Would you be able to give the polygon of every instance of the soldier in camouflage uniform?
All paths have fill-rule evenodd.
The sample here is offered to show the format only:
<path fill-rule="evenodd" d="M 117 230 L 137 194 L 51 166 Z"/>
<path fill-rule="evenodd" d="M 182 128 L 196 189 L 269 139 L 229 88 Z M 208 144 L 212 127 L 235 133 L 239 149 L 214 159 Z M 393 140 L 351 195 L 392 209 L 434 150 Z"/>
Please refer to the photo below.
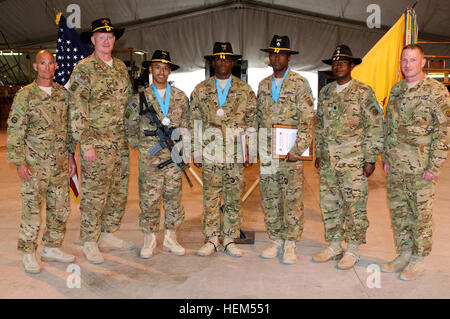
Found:
<path fill-rule="evenodd" d="M 244 161 L 238 159 L 240 152 L 240 143 L 231 143 L 226 151 L 226 141 L 230 136 L 230 129 L 240 129 L 245 133 L 249 127 L 255 129 L 254 118 L 256 106 L 256 97 L 250 86 L 238 78 L 231 75 L 232 68 L 235 60 L 240 59 L 241 55 L 234 55 L 230 43 L 215 42 L 212 55 L 204 57 L 211 61 L 215 71 L 215 75 L 197 85 L 191 95 L 191 101 L 189 115 L 190 132 L 194 132 L 194 164 L 198 167 L 202 167 L 202 175 L 204 190 L 203 232 L 207 240 L 205 245 L 196 253 L 201 256 L 206 256 L 217 250 L 219 243 L 219 236 L 224 237 L 223 243 L 226 253 L 235 257 L 242 257 L 242 252 L 233 241 L 240 235 L 240 223 L 242 218 L 241 203 L 241 196 L 245 186 L 244 166 L 248 165 L 249 157 Z M 213 133 L 214 142 L 206 143 L 202 141 L 202 128 L 206 135 Z M 237 158 L 226 158 L 229 150 L 237 145 Z M 216 152 L 214 157 L 206 155 L 211 145 L 217 145 Z M 221 202 L 222 194 L 224 203 L 223 208 L 223 222 L 221 222 Z M 223 92 L 222 98 L 217 97 Z"/>
<path fill-rule="evenodd" d="M 124 249 L 131 249 L 135 245 L 117 238 L 113 234 L 119 227 L 124 211 L 127 196 L 129 167 L 129 151 L 125 136 L 124 123 L 124 114 L 128 99 L 132 92 L 131 84 L 125 64 L 120 60 L 111 56 L 115 40 L 121 36 L 124 30 L 114 28 L 108 18 L 96 20 L 92 23 L 92 31 L 83 33 L 80 37 L 85 41 L 90 40 L 94 45 L 94 53 L 77 64 L 72 73 L 70 81 L 71 104 L 70 113 L 73 134 L 76 141 L 80 142 L 81 162 L 81 177 L 82 183 L 80 208 L 81 220 L 81 239 L 84 243 L 84 252 L 89 262 L 94 263 L 102 263 L 104 259 L 99 250 Z"/>
<path fill-rule="evenodd" d="M 313 260 L 317 262 L 324 262 L 341 257 L 343 253 L 341 245 L 342 240 L 347 241 L 347 248 L 343 257 L 336 266 L 341 269 L 351 269 L 359 259 L 358 245 L 366 243 L 366 231 L 369 225 L 366 208 L 368 195 L 368 178 L 374 171 L 377 158 L 383 147 L 383 132 L 382 128 L 383 112 L 370 86 L 351 78 L 351 71 L 355 65 L 362 63 L 361 59 L 353 58 L 350 48 L 345 45 L 338 45 L 331 59 L 322 62 L 331 65 L 336 81 L 327 85 L 320 91 L 315 136 L 316 157 L 315 166 L 319 169 L 320 179 L 320 200 L 325 229 L 325 239 L 331 243 L 328 247 L 313 256 Z"/>
<path fill-rule="evenodd" d="M 308 81 L 297 73 L 290 70 L 288 64 L 292 55 L 299 53 L 290 49 L 290 42 L 288 36 L 282 36 L 274 35 L 268 48 L 261 51 L 269 53 L 269 60 L 274 73 L 260 82 L 258 90 L 257 119 L 259 130 L 264 129 L 271 131 L 274 124 L 288 125 L 297 128 L 297 135 L 293 147 L 284 158 L 278 159 L 278 170 L 270 173 L 264 172 L 265 164 L 261 155 L 261 145 L 272 145 L 272 140 L 269 136 L 267 143 L 260 143 L 260 187 L 262 204 L 265 216 L 265 224 L 272 244 L 262 252 L 261 257 L 266 258 L 273 258 L 282 252 L 282 262 L 286 264 L 294 264 L 297 260 L 295 249 L 296 241 L 300 240 L 304 223 L 303 194 L 304 181 L 303 170 L 303 162 L 299 157 L 311 146 L 313 123 L 313 100 L 311 91 Z"/>
<path fill-rule="evenodd" d="M 381 265 L 381 270 L 385 272 L 401 272 L 400 279 L 405 280 L 413 280 L 420 276 L 425 270 L 424 258 L 430 254 L 432 246 L 432 205 L 435 189 L 435 179 L 439 174 L 441 166 L 446 159 L 448 151 L 447 138 L 447 123 L 450 112 L 450 103 L 448 90 L 439 82 L 431 78 L 426 77 L 422 69 L 426 62 L 422 48 L 417 45 L 408 45 L 402 51 L 400 64 L 405 80 L 398 82 L 391 90 L 386 112 L 384 127 L 385 140 L 383 154 L 383 164 L 387 177 L 388 199 L 394 232 L 396 248 L 399 254 L 393 261 Z"/>
<path fill-rule="evenodd" d="M 140 115 L 139 94 L 136 94 L 130 103 L 125 114 L 127 138 L 132 148 L 138 149 L 139 173 L 139 194 L 141 213 L 139 217 L 141 229 L 144 233 L 144 244 L 140 253 L 141 258 L 150 258 L 156 245 L 156 239 L 155 232 L 159 230 L 161 194 L 164 201 L 165 221 L 164 226 L 166 230 L 163 247 L 176 255 L 185 255 L 185 250 L 176 240 L 176 230 L 184 219 L 184 209 L 181 203 L 182 180 L 181 169 L 173 163 L 161 169 L 157 165 L 170 159 L 171 155 L 168 149 L 164 149 L 154 156 L 149 153 L 150 149 L 160 142 L 158 136 L 146 136 L 144 131 L 153 132 L 158 128 L 144 115 Z M 144 68 L 148 68 L 153 80 L 153 84 L 144 90 L 148 105 L 152 105 L 158 117 L 163 123 L 168 121 L 167 126 L 177 128 L 187 128 L 186 122 L 189 102 L 183 91 L 167 83 L 168 78 L 171 72 L 180 67 L 171 62 L 170 53 L 166 51 L 156 50 L 153 55 L 151 60 L 143 63 Z M 167 97 L 169 104 L 165 104 Z"/>
<path fill-rule="evenodd" d="M 73 262 L 76 258 L 59 250 L 64 238 L 66 223 L 69 212 L 69 175 L 73 175 L 75 171 L 75 164 L 73 156 L 74 146 L 68 127 L 68 93 L 61 85 L 52 82 L 56 66 L 53 56 L 48 50 L 42 50 L 37 55 L 33 66 L 37 73 L 36 81 L 21 89 L 15 96 L 8 122 L 7 153 L 7 159 L 17 167 L 18 174 L 22 181 L 22 218 L 19 233 L 18 249 L 24 253 L 24 267 L 26 272 L 33 273 L 40 273 L 40 267 L 35 257 L 36 243 L 41 222 L 40 211 L 43 200 L 46 199 L 46 229 L 42 239 L 43 247 L 41 259 L 47 261 Z"/>

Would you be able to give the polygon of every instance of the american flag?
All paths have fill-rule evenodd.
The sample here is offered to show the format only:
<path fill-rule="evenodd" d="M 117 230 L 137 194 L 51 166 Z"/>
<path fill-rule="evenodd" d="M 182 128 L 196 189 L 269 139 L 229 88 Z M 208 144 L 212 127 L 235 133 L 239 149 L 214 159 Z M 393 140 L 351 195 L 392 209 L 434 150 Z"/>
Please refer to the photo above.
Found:
<path fill-rule="evenodd" d="M 57 67 L 54 77 L 54 82 L 58 83 L 67 87 L 69 79 L 74 67 L 75 67 L 79 60 L 83 59 L 92 54 L 93 50 L 87 44 L 83 43 L 75 30 L 68 27 L 65 17 L 60 12 L 56 18 L 58 26 L 56 57 Z M 77 169 L 75 173 L 70 179 L 70 192 L 75 201 L 79 201 L 80 197 L 78 177 L 77 179 L 78 174 Z"/>
<path fill-rule="evenodd" d="M 68 27 L 65 17 L 61 14 L 58 14 L 59 18 L 56 54 L 57 69 L 55 70 L 54 81 L 64 86 L 70 78 L 73 68 L 75 67 L 79 60 L 83 59 L 93 53 L 93 49 L 83 42 L 81 40 L 79 36 L 75 30 Z"/>

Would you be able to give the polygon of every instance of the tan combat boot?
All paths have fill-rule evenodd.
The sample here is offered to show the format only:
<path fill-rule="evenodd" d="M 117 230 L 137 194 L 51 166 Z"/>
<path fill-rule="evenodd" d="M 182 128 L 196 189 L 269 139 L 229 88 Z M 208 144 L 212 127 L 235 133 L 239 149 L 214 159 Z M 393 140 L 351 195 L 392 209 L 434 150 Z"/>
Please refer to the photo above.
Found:
<path fill-rule="evenodd" d="M 267 259 L 275 258 L 278 254 L 280 254 L 283 248 L 284 240 L 280 239 L 274 239 L 276 240 L 272 240 L 272 244 L 261 253 L 260 257 Z"/>
<path fill-rule="evenodd" d="M 133 242 L 129 241 L 125 241 L 116 237 L 113 233 L 110 233 L 102 232 L 99 239 L 98 244 L 98 246 L 101 251 L 120 250 L 130 250 L 134 248 L 135 246 Z"/>
<path fill-rule="evenodd" d="M 225 252 L 229 255 L 233 257 L 242 257 L 243 253 L 241 249 L 235 244 L 234 239 L 234 238 L 226 236 L 223 243 Z"/>
<path fill-rule="evenodd" d="M 413 255 L 410 260 L 408 264 L 401 273 L 399 277 L 399 279 L 406 281 L 414 280 L 418 278 L 425 270 L 425 266 L 424 257 L 420 256 L 415 256 Z"/>
<path fill-rule="evenodd" d="M 104 259 L 102 255 L 99 250 L 97 242 L 85 242 L 84 245 L 83 250 L 86 257 L 89 262 L 95 264 L 100 264 L 104 262 Z"/>
<path fill-rule="evenodd" d="M 40 273 L 40 267 L 37 261 L 35 256 L 35 252 L 31 253 L 24 253 L 23 263 L 24 265 L 24 271 L 28 273 Z"/>
<path fill-rule="evenodd" d="M 171 230 L 167 229 L 165 235 L 163 245 L 164 249 L 174 254 L 179 256 L 183 256 L 185 253 L 185 249 L 177 242 L 175 230 Z"/>
<path fill-rule="evenodd" d="M 144 233 L 144 242 L 143 246 L 140 251 L 140 257 L 146 259 L 150 258 L 153 254 L 153 250 L 155 249 L 157 245 L 156 238 L 155 234 L 152 232 L 148 233 Z"/>
<path fill-rule="evenodd" d="M 287 264 L 295 264 L 297 261 L 296 250 L 295 252 L 296 246 L 296 242 L 294 241 L 285 240 L 284 245 L 282 263 Z"/>
<path fill-rule="evenodd" d="M 212 254 L 213 252 L 217 252 L 217 248 L 219 247 L 219 240 L 218 236 L 213 236 L 209 237 L 207 242 L 198 250 L 196 254 L 199 256 L 208 256 Z"/>
<path fill-rule="evenodd" d="M 337 263 L 337 267 L 342 270 L 352 269 L 354 265 L 358 262 L 360 258 L 358 250 L 358 246 L 353 244 L 349 244 L 343 258 Z"/>
<path fill-rule="evenodd" d="M 402 251 L 395 259 L 388 263 L 385 263 L 380 265 L 381 271 L 389 273 L 393 273 L 402 271 L 408 264 L 411 257 L 412 253 L 411 251 Z"/>
<path fill-rule="evenodd" d="M 319 263 L 326 262 L 332 260 L 338 260 L 342 258 L 343 254 L 343 250 L 341 246 L 341 242 L 340 241 L 338 242 L 332 241 L 329 246 L 314 255 L 313 254 L 312 260 Z"/>
<path fill-rule="evenodd" d="M 65 253 L 58 248 L 54 247 L 48 247 L 44 246 L 42 251 L 41 258 L 42 261 L 55 261 L 59 262 L 70 263 L 75 261 L 75 256 Z"/>

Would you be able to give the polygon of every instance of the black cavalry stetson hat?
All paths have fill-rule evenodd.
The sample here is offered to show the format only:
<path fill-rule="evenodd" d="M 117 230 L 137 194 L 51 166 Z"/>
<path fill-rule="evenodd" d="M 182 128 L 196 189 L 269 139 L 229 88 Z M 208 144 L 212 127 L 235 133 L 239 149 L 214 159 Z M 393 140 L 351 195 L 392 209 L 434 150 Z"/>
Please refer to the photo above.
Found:
<path fill-rule="evenodd" d="M 120 38 L 123 34 L 125 30 L 124 28 L 120 29 L 117 28 L 113 26 L 110 19 L 108 18 L 99 18 L 101 19 L 94 20 L 91 24 L 91 31 L 82 32 L 80 35 L 81 40 L 86 43 L 91 44 L 92 44 L 90 39 L 94 32 L 112 32 L 116 38 L 116 40 Z"/>
<path fill-rule="evenodd" d="M 288 36 L 284 36 L 274 35 L 272 39 L 268 48 L 266 49 L 259 49 L 262 51 L 269 53 L 287 53 L 293 55 L 300 53 L 297 51 L 291 50 L 290 45 L 290 41 Z"/>
<path fill-rule="evenodd" d="M 225 59 L 226 56 L 231 57 L 235 60 L 241 59 L 243 55 L 237 55 L 233 53 L 233 51 L 231 43 L 227 42 L 215 42 L 213 49 L 213 54 L 211 55 L 204 56 L 205 59 L 211 61 L 214 57 L 218 56 L 222 59 Z"/>
<path fill-rule="evenodd" d="M 155 50 L 150 61 L 147 60 L 142 62 L 142 64 L 143 68 L 148 69 L 152 62 L 159 62 L 169 64 L 172 71 L 174 71 L 180 68 L 179 66 L 171 62 L 170 54 L 168 51 L 160 50 Z"/>
<path fill-rule="evenodd" d="M 337 46 L 331 58 L 326 60 L 322 60 L 323 63 L 330 65 L 335 61 L 344 60 L 350 60 L 355 66 L 361 63 L 363 59 L 359 58 L 355 58 L 353 57 L 351 49 L 346 45 L 342 44 Z"/>

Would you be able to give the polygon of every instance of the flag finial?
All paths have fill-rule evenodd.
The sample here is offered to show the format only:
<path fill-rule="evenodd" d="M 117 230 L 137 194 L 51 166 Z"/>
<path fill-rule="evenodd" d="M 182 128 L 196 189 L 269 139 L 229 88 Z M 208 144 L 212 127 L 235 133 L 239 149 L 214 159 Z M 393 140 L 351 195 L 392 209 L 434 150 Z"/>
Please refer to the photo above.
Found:
<path fill-rule="evenodd" d="M 62 12 L 58 12 L 60 13 L 57 13 L 55 21 L 57 26 L 58 24 L 59 26 L 60 17 L 61 19 Z"/>

